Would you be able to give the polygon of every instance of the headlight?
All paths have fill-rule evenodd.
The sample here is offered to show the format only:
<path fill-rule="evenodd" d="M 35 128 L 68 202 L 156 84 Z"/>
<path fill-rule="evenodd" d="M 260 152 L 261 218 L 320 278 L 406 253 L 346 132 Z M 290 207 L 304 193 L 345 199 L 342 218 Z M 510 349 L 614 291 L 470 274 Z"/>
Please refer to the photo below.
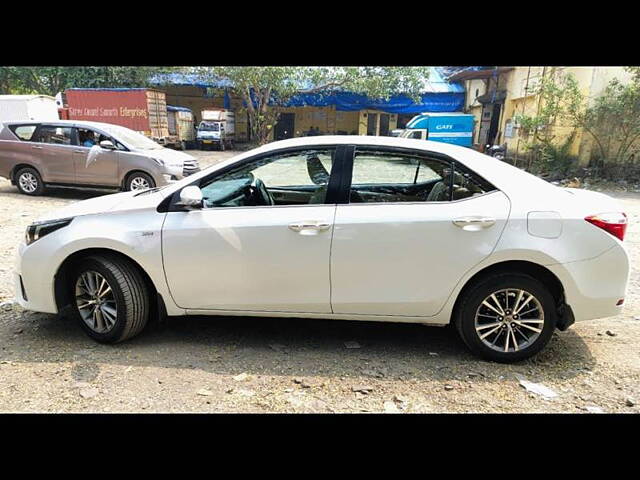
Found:
<path fill-rule="evenodd" d="M 25 239 L 27 246 L 44 236 L 70 224 L 73 218 L 67 218 L 67 219 L 39 222 L 29 225 L 26 230 Z"/>
<path fill-rule="evenodd" d="M 161 159 L 156 158 L 152 157 L 153 160 L 160 165 L 163 166 L 165 165 L 165 162 Z"/>

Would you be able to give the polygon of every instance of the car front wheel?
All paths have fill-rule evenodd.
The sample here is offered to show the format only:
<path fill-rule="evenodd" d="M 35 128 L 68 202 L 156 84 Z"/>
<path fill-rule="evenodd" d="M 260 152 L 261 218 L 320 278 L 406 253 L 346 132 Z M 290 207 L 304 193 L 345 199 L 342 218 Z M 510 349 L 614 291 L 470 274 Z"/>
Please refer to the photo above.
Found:
<path fill-rule="evenodd" d="M 554 298 L 544 284 L 529 275 L 516 273 L 501 273 L 486 277 L 466 291 L 462 297 L 454 319 L 461 338 L 473 353 L 489 360 L 504 363 L 519 361 L 531 357 L 543 349 L 550 339 L 557 322 L 557 317 Z"/>
<path fill-rule="evenodd" d="M 142 277 L 135 267 L 125 260 L 116 257 L 96 255 L 82 260 L 76 267 L 69 286 L 72 300 L 72 309 L 81 326 L 90 337 L 101 343 L 116 343 L 130 338 L 140 333 L 147 323 L 149 312 L 148 290 Z"/>
<path fill-rule="evenodd" d="M 155 187 L 155 183 L 153 179 L 150 175 L 141 172 L 132 174 L 127 178 L 126 185 L 126 191 L 139 191 L 149 189 Z"/>

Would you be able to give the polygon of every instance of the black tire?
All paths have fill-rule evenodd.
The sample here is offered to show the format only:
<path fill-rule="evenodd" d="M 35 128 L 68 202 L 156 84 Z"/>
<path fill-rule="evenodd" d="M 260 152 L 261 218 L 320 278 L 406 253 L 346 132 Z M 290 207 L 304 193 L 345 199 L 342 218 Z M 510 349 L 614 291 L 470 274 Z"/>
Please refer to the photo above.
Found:
<path fill-rule="evenodd" d="M 101 343 L 117 343 L 133 337 L 141 332 L 147 323 L 150 311 L 147 286 L 137 268 L 127 261 L 114 256 L 96 255 L 84 259 L 79 262 L 70 278 L 69 288 L 71 301 L 71 312 L 88 336 Z M 97 272 L 105 278 L 115 297 L 117 314 L 115 322 L 110 330 L 106 332 L 98 332 L 93 329 L 84 321 L 76 303 L 76 283 L 81 275 L 88 271 Z"/>
<path fill-rule="evenodd" d="M 29 167 L 24 167 L 17 171 L 15 175 L 15 183 L 19 191 L 25 195 L 36 196 L 42 195 L 45 190 L 44 184 L 40 175 L 36 169 Z M 28 188 L 26 190 L 21 181 L 27 179 L 32 180 L 28 183 L 32 186 L 34 181 L 35 183 L 34 189 Z"/>
<path fill-rule="evenodd" d="M 463 294 L 454 315 L 454 323 L 463 341 L 474 354 L 491 361 L 503 363 L 510 363 L 520 361 L 533 356 L 542 350 L 550 340 L 557 323 L 557 315 L 554 298 L 547 288 L 538 280 L 528 275 L 514 272 L 515 273 L 499 273 L 488 276 L 481 279 Z M 525 347 L 515 351 L 511 350 L 507 352 L 497 351 L 487 346 L 477 333 L 475 323 L 476 312 L 484 300 L 493 293 L 506 288 L 523 290 L 531 294 L 540 302 L 544 315 L 544 323 L 538 337 Z"/>
<path fill-rule="evenodd" d="M 132 185 L 135 182 L 142 181 L 146 182 L 149 186 L 148 188 L 152 188 L 156 187 L 155 182 L 151 176 L 145 173 L 141 172 L 134 172 L 129 175 L 125 183 L 125 191 L 133 191 Z"/>

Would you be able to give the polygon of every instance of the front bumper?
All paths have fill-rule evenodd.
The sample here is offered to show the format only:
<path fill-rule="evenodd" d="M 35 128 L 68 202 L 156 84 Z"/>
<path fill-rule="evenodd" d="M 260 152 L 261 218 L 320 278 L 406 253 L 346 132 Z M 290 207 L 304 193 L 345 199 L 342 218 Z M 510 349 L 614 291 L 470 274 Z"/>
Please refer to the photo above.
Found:
<path fill-rule="evenodd" d="M 14 271 L 14 296 L 19 305 L 25 309 L 35 311 L 49 313 L 57 313 L 57 308 L 53 286 L 52 276 L 43 271 L 43 265 L 37 254 L 33 255 L 27 251 L 27 246 L 25 242 L 22 242 L 18 249 Z M 37 241 L 31 246 L 37 246 Z"/>

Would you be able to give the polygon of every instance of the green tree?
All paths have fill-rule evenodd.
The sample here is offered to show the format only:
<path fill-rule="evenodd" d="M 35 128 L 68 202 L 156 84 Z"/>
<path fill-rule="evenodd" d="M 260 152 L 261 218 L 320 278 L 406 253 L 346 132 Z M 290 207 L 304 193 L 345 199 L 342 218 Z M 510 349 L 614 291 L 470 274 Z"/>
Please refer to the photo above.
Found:
<path fill-rule="evenodd" d="M 64 67 L 60 66 L 32 67 L 0 67 L 0 94 L 21 94 L 25 93 L 53 95 L 68 88 L 79 87 L 89 88 L 112 87 L 142 87 L 147 86 L 151 76 L 157 73 L 165 72 L 172 69 L 165 67 L 108 66 L 92 66 Z"/>
<path fill-rule="evenodd" d="M 520 134 L 526 139 L 525 147 L 530 153 L 528 169 L 538 169 L 548 172 L 560 174 L 566 174 L 575 159 L 569 153 L 572 142 L 573 143 L 578 125 L 578 112 L 582 111 L 585 99 L 579 88 L 577 81 L 573 75 L 564 73 L 552 68 L 548 74 L 544 76 L 534 92 L 538 97 L 538 106 L 534 115 L 522 114 L 514 116 L 520 127 Z M 557 136 L 557 128 L 561 126 L 571 128 L 570 132 L 564 139 Z"/>
<path fill-rule="evenodd" d="M 583 128 L 592 138 L 596 146 L 596 152 L 592 157 L 592 163 L 598 167 L 603 167 L 605 163 L 620 164 L 634 157 L 636 141 L 640 138 L 640 67 L 628 67 L 627 69 L 632 75 L 632 81 L 624 84 L 617 79 L 610 81 L 602 94 L 593 101 L 591 105 L 575 112 L 576 123 Z"/>
<path fill-rule="evenodd" d="M 242 99 L 248 111 L 252 137 L 261 145 L 267 142 L 272 128 L 277 122 L 281 107 L 295 94 L 310 93 L 321 95 L 339 90 L 368 95 L 373 98 L 387 99 L 394 94 L 404 93 L 414 98 L 418 98 L 428 77 L 429 68 L 423 67 L 244 67 L 232 67 L 223 66 L 186 69 L 187 72 L 198 73 L 209 79 L 227 79 L 231 84 L 231 90 Z"/>

